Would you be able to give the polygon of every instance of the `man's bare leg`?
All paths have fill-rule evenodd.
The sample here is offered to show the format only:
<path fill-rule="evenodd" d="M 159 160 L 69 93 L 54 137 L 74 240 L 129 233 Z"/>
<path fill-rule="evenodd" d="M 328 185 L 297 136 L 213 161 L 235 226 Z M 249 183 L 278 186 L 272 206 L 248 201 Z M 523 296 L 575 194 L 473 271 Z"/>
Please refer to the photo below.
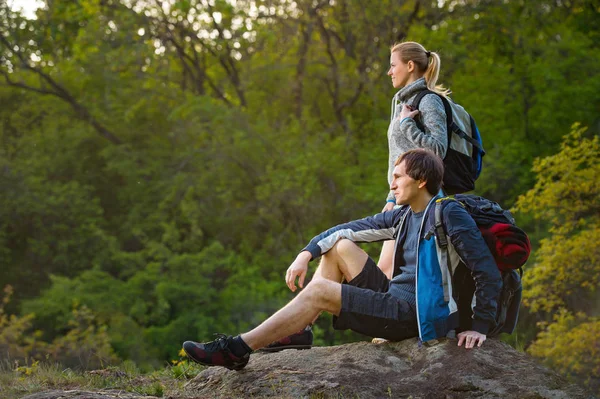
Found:
<path fill-rule="evenodd" d="M 241 335 L 241 337 L 248 346 L 254 350 L 259 349 L 275 341 L 298 331 L 309 324 L 321 311 L 327 311 L 338 316 L 341 308 L 341 284 L 323 279 L 318 279 L 309 283 L 303 291 L 285 306 L 257 327 L 249 332 Z"/>
<path fill-rule="evenodd" d="M 313 276 L 313 280 L 319 278 L 323 278 L 340 283 L 345 279 L 349 281 L 358 275 L 362 270 L 366 262 L 368 255 L 359 247 L 354 243 L 349 240 L 343 239 L 338 242 L 331 250 L 321 257 L 320 263 Z M 311 325 L 315 323 L 321 313 L 320 311 L 309 323 Z"/>
<path fill-rule="evenodd" d="M 305 327 L 314 321 L 323 310 L 338 316 L 341 309 L 341 283 L 342 277 L 349 281 L 358 275 L 362 270 L 366 262 L 368 255 L 354 243 L 348 240 L 341 240 L 329 251 L 323 257 L 313 279 L 298 296 L 260 325 L 249 332 L 240 336 L 248 346 L 254 350 L 261 348 L 275 341 L 298 331 Z"/>
<path fill-rule="evenodd" d="M 317 278 L 324 278 L 341 284 L 343 278 L 349 281 L 358 275 L 362 270 L 367 260 L 368 256 L 363 250 L 350 240 L 342 239 L 336 243 L 332 249 L 322 256 L 321 261 L 313 276 L 313 280 Z"/>

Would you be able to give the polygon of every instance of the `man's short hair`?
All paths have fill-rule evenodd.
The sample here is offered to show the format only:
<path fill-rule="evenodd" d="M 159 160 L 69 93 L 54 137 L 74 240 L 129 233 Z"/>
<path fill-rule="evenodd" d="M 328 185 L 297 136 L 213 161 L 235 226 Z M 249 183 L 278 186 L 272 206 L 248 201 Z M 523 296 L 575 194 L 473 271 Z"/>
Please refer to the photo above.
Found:
<path fill-rule="evenodd" d="M 403 154 L 396 160 L 395 165 L 396 166 L 403 162 L 405 163 L 405 168 L 407 175 L 416 180 L 426 181 L 426 188 L 429 193 L 433 195 L 438 194 L 441 188 L 444 171 L 444 165 L 442 159 L 430 150 L 422 149 L 414 149 Z"/>

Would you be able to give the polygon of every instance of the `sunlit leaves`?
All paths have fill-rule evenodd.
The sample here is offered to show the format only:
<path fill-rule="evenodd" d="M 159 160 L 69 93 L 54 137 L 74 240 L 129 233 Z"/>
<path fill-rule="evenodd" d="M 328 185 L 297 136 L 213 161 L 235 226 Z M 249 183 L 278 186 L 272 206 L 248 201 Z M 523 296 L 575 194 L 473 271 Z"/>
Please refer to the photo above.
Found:
<path fill-rule="evenodd" d="M 570 134 L 565 137 L 561 146 L 561 150 L 558 154 L 544 158 L 538 159 L 534 162 L 533 170 L 537 175 L 537 181 L 533 189 L 520 198 L 517 204 L 517 210 L 525 212 L 532 212 L 536 217 L 544 219 L 552 223 L 552 232 L 566 234 L 579 227 L 592 226 L 598 223 L 600 215 L 600 138 L 596 135 L 589 139 L 584 134 L 587 129 L 575 124 Z"/>
<path fill-rule="evenodd" d="M 600 141 L 597 135 L 590 138 L 585 135 L 586 129 L 575 124 L 571 132 L 564 137 L 560 153 L 535 160 L 533 169 L 537 177 L 535 186 L 518 199 L 516 206 L 518 210 L 549 222 L 551 236 L 541 241 L 539 250 L 535 254 L 536 263 L 528 271 L 525 281 L 524 302 L 532 312 L 540 314 L 555 314 L 551 322 L 542 325 L 543 329 L 528 351 L 544 359 L 545 363 L 558 369 L 565 374 L 575 376 L 594 386 L 600 376 L 600 364 L 596 352 L 600 325 L 598 321 L 600 292 L 600 173 Z"/>
<path fill-rule="evenodd" d="M 563 309 L 555 315 L 551 324 L 546 326 L 545 330 L 539 334 L 538 338 L 527 351 L 534 356 L 543 359 L 544 364 L 553 368 L 566 375 L 585 383 L 594 392 L 599 386 L 598 381 L 600 377 L 600 349 L 597 344 L 600 336 L 600 320 L 596 317 L 590 317 L 582 313 L 573 314 Z"/>

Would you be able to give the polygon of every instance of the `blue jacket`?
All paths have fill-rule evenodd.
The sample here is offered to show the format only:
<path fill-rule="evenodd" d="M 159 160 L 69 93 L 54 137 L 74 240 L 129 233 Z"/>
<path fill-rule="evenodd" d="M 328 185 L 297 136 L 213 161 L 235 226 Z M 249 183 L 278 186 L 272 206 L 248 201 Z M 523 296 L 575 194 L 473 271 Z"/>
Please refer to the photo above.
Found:
<path fill-rule="evenodd" d="M 443 208 L 442 219 L 448 241 L 448 250 L 442 250 L 437 243 L 434 232 L 436 195 L 430 202 L 426 208 L 419 234 L 416 274 L 416 309 L 420 340 L 425 341 L 443 337 L 451 330 L 456 329 L 459 325 L 458 310 L 455 296 L 452 290 L 452 275 L 461 262 L 468 268 L 475 281 L 475 299 L 473 307 L 473 319 L 471 329 L 486 335 L 495 324 L 497 301 L 502 285 L 502 279 L 493 257 L 473 219 L 459 203 L 452 201 Z M 399 233 L 404 227 L 403 223 L 409 207 L 405 206 L 397 209 L 336 226 L 314 237 L 303 250 L 309 251 L 314 259 L 329 251 L 339 239 L 348 239 L 355 242 L 371 242 L 395 239 L 398 246 Z"/>

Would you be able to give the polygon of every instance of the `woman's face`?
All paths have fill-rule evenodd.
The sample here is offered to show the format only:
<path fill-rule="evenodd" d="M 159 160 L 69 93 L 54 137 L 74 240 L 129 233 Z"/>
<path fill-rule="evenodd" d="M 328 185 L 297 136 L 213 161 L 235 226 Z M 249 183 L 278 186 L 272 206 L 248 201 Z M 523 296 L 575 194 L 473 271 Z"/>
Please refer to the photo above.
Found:
<path fill-rule="evenodd" d="M 390 58 L 390 68 L 386 74 L 391 77 L 392 81 L 393 88 L 400 88 L 406 86 L 411 76 L 412 70 L 414 70 L 414 63 L 410 60 L 407 64 L 403 63 L 398 52 L 392 52 Z"/>

